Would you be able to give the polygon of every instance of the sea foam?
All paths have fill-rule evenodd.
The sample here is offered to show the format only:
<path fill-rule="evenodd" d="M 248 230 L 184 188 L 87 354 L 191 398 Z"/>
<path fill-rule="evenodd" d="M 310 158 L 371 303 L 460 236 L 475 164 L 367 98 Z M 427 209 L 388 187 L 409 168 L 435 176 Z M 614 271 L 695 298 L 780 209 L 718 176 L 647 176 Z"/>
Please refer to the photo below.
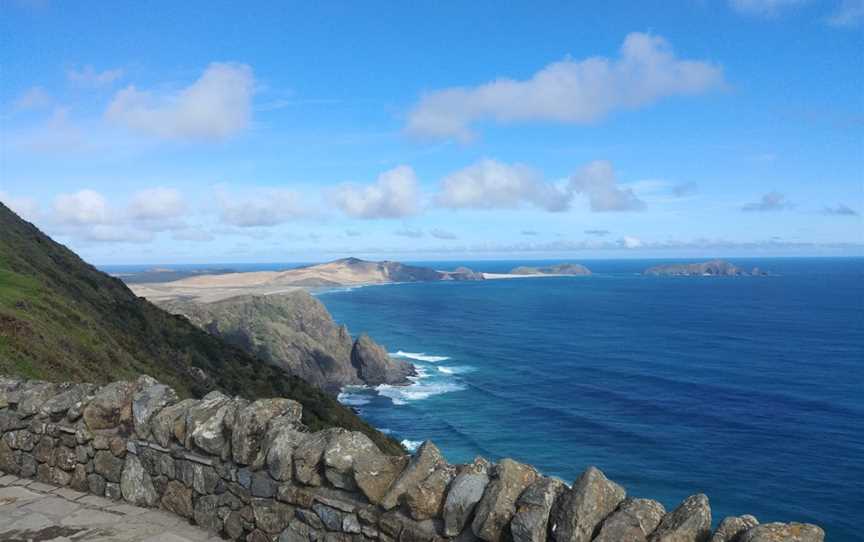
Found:
<path fill-rule="evenodd" d="M 427 355 L 423 353 L 405 352 L 400 350 L 395 353 L 389 353 L 389 355 L 393 357 L 397 357 L 406 358 L 429 363 L 434 363 L 451 359 L 446 356 L 439 356 Z"/>

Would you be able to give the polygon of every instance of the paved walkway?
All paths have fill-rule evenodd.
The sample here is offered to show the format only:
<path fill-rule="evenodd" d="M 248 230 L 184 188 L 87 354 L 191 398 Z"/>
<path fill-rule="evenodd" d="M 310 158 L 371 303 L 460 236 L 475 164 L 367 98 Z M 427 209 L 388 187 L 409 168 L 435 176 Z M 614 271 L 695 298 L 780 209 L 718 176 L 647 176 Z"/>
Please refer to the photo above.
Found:
<path fill-rule="evenodd" d="M 164 511 L 137 507 L 120 501 L 116 501 L 9 475 L 0 477 L 0 542 L 81 541 L 192 542 L 216 541 L 221 539 L 197 527 L 191 525 L 184 519 Z"/>

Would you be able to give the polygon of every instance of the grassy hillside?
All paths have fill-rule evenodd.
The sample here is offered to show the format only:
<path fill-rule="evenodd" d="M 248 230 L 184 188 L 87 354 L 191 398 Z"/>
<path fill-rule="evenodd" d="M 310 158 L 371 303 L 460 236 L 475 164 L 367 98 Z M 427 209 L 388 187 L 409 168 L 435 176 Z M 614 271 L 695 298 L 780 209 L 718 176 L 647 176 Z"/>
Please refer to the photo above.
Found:
<path fill-rule="evenodd" d="M 335 426 L 364 431 L 384 450 L 393 453 L 401 452 L 399 445 L 367 424 L 351 411 L 320 390 L 227 344 L 199 329 L 182 317 L 171 315 L 132 293 L 120 280 L 99 271 L 22 219 L 0 202 L 0 373 L 56 381 L 75 380 L 101 383 L 146 373 L 173 387 L 184 396 L 200 396 L 215 388 L 250 398 L 280 396 L 293 398 L 304 404 L 304 421 L 314 429 Z"/>

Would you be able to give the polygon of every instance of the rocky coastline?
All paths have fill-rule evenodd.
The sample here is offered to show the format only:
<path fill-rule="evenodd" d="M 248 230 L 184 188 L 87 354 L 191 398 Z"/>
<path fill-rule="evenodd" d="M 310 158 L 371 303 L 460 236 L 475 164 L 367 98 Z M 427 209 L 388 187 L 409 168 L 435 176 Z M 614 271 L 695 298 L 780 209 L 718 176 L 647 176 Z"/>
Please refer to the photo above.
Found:
<path fill-rule="evenodd" d="M 667 264 L 650 267 L 643 272 L 643 275 L 650 276 L 765 276 L 769 274 L 757 267 L 749 271 L 743 269 L 723 260 L 711 260 L 706 262 L 698 263 Z"/>
<path fill-rule="evenodd" d="M 253 402 L 214 391 L 202 398 L 180 400 L 174 390 L 145 375 L 134 381 L 117 381 L 103 386 L 0 378 L 0 471 L 134 504 L 165 509 L 226 538 L 251 542 L 443 542 L 447 541 L 580 542 L 723 542 L 824 541 L 824 532 L 818 526 L 800 523 L 760 523 L 751 515 L 724 518 L 714 530 L 708 496 L 695 493 L 668 512 L 657 500 L 634 498 L 595 467 L 589 467 L 570 485 L 509 458 L 493 464 L 481 457 L 465 465 L 450 465 L 432 442 L 425 442 L 413 456 L 386 456 L 362 433 L 333 428 L 311 433 L 302 423 L 302 405 L 290 399 L 260 399 Z"/>

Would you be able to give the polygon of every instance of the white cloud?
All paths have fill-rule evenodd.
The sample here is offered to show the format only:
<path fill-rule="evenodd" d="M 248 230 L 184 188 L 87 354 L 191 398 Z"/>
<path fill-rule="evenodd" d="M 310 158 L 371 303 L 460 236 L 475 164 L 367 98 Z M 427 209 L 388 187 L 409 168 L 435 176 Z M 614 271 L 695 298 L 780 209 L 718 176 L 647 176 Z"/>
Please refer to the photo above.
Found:
<path fill-rule="evenodd" d="M 459 237 L 454 233 L 443 229 L 435 228 L 430 231 L 430 235 L 435 238 L 443 240 L 455 240 Z"/>
<path fill-rule="evenodd" d="M 153 234 L 149 231 L 117 224 L 94 224 L 71 233 L 76 237 L 85 241 L 105 243 L 145 243 L 153 241 Z"/>
<path fill-rule="evenodd" d="M 363 186 L 344 184 L 336 188 L 332 193 L 332 197 L 339 208 L 347 215 L 354 218 L 368 219 L 387 218 L 399 218 L 416 214 L 419 209 L 419 184 L 415 172 L 410 166 L 402 165 L 381 174 L 374 184 Z"/>
<path fill-rule="evenodd" d="M 809 0 L 729 0 L 730 6 L 736 11 L 742 14 L 748 15 L 765 16 L 774 16 L 781 10 L 801 5 Z"/>
<path fill-rule="evenodd" d="M 786 198 L 784 194 L 774 191 L 772 191 L 762 196 L 759 201 L 753 202 L 746 204 L 740 208 L 744 211 L 753 212 L 762 212 L 777 211 L 787 209 L 791 207 L 791 203 Z"/>
<path fill-rule="evenodd" d="M 28 197 L 16 197 L 4 191 L 0 191 L 0 201 L 25 220 L 32 222 L 37 220 L 41 215 L 41 210 L 37 201 Z"/>
<path fill-rule="evenodd" d="M 850 28 L 859 26 L 864 20 L 864 0 L 843 0 L 838 8 L 825 19 L 826 23 L 832 26 Z"/>
<path fill-rule="evenodd" d="M 208 242 L 214 240 L 215 238 L 213 234 L 205 230 L 198 228 L 188 228 L 186 229 L 182 229 L 172 232 L 172 239 L 181 241 Z"/>
<path fill-rule="evenodd" d="M 107 224 L 111 219 L 108 204 L 102 195 L 92 190 L 86 189 L 72 194 L 61 194 L 55 197 L 53 204 L 54 220 L 60 224 L 74 226 L 85 226 L 101 224 Z"/>
<path fill-rule="evenodd" d="M 394 231 L 395 235 L 404 237 L 413 238 L 421 238 L 425 236 L 424 230 L 405 227 L 401 228 L 401 229 Z"/>
<path fill-rule="evenodd" d="M 628 249 L 632 249 L 639 248 L 643 246 L 643 242 L 639 238 L 630 236 L 624 236 L 620 241 L 621 245 Z"/>
<path fill-rule="evenodd" d="M 408 116 L 407 132 L 418 136 L 456 138 L 467 142 L 474 137 L 469 125 L 487 118 L 501 123 L 525 121 L 547 121 L 578 124 L 592 123 L 617 110 L 633 109 L 648 105 L 668 96 L 699 94 L 724 85 L 722 68 L 710 62 L 678 59 L 665 38 L 643 33 L 631 33 L 625 38 L 618 59 L 593 57 L 582 60 L 566 59 L 548 65 L 524 81 L 502 78 L 474 87 L 455 87 L 431 92 L 424 95 Z"/>
<path fill-rule="evenodd" d="M 167 139 L 218 140 L 227 138 L 244 130 L 250 122 L 251 102 L 254 91 L 254 79 L 252 70 L 248 65 L 232 63 L 211 63 L 200 78 L 189 86 L 171 95 L 156 95 L 151 92 L 137 90 L 133 84 L 116 93 L 106 112 L 107 118 L 140 133 Z"/>
<path fill-rule="evenodd" d="M 49 94 L 40 86 L 34 86 L 23 93 L 17 98 L 13 104 L 15 108 L 20 110 L 33 109 L 42 109 L 51 106 L 53 102 L 53 100 Z"/>
<path fill-rule="evenodd" d="M 136 192 L 133 196 L 129 208 L 129 216 L 136 220 L 165 220 L 178 218 L 186 213 L 186 205 L 180 192 L 175 189 L 162 187 L 157 187 Z"/>
<path fill-rule="evenodd" d="M 220 209 L 220 219 L 224 223 L 243 228 L 278 225 L 300 218 L 308 217 L 311 213 L 308 207 L 303 201 L 299 193 L 286 189 L 270 189 L 262 190 L 257 194 L 245 196 L 237 196 L 221 188 L 216 191 Z"/>
<path fill-rule="evenodd" d="M 77 85 L 84 87 L 96 88 L 108 85 L 120 79 L 123 75 L 123 69 L 111 69 L 100 72 L 96 71 L 93 66 L 88 65 L 78 71 L 74 68 L 67 70 L 67 77 L 69 81 Z"/>
<path fill-rule="evenodd" d="M 485 159 L 447 176 L 441 182 L 436 202 L 439 206 L 451 208 L 500 209 L 515 208 L 531 205 L 554 212 L 567 210 L 571 197 L 567 191 L 543 180 L 542 175 L 529 167 L 519 164 L 510 165 L 489 159 Z"/>
<path fill-rule="evenodd" d="M 823 208 L 822 213 L 827 215 L 844 216 L 858 216 L 859 214 L 857 211 L 845 204 L 841 203 L 834 207 L 827 207 Z"/>
<path fill-rule="evenodd" d="M 638 198 L 632 189 L 618 186 L 613 167 L 609 161 L 600 160 L 589 163 L 570 179 L 570 189 L 576 194 L 583 194 L 587 196 L 591 210 L 599 212 L 612 211 L 637 211 L 644 208 L 644 202 Z"/>

